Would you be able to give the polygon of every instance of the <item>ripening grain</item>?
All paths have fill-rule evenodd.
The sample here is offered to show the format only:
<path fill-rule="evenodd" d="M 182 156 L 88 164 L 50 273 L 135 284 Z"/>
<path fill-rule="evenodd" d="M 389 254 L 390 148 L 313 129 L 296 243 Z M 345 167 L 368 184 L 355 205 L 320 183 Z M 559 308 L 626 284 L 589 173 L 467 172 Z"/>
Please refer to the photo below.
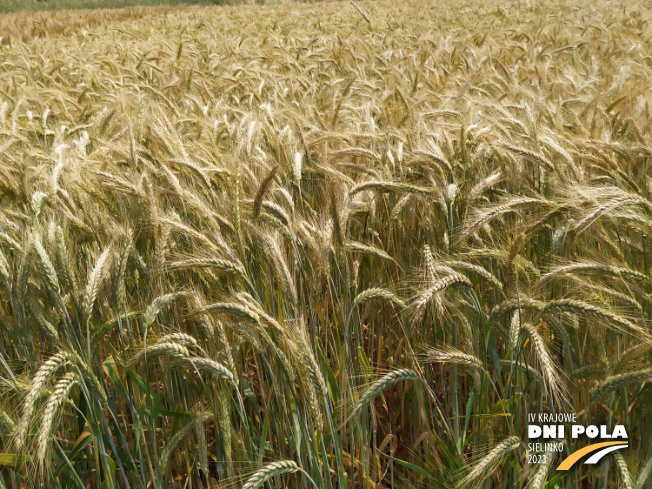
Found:
<path fill-rule="evenodd" d="M 526 413 L 576 412 L 581 424 L 626 424 L 631 447 L 601 466 L 584 465 L 557 488 L 652 486 L 650 455 L 652 238 L 652 7 L 639 1 L 388 2 L 374 1 L 44 14 L 0 18 L 0 25 L 32 26 L 5 32 L 0 46 L 0 488 L 242 488 L 275 487 L 333 489 L 455 487 L 542 488 L 555 476 L 555 461 L 529 466 Z M 587 440 L 566 440 L 568 454 Z"/>

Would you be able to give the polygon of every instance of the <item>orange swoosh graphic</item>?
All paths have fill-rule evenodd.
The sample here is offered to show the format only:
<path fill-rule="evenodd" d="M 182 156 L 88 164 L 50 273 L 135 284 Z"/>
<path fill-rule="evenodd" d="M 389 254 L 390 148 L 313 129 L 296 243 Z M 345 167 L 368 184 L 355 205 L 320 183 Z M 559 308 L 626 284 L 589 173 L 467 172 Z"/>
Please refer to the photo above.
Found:
<path fill-rule="evenodd" d="M 560 471 L 568 470 L 580 459 L 586 455 L 593 452 L 601 449 L 607 447 L 615 445 L 625 445 L 628 443 L 625 441 L 616 441 L 612 442 L 604 442 L 590 445 L 583 448 L 575 452 L 565 459 L 555 470 Z"/>

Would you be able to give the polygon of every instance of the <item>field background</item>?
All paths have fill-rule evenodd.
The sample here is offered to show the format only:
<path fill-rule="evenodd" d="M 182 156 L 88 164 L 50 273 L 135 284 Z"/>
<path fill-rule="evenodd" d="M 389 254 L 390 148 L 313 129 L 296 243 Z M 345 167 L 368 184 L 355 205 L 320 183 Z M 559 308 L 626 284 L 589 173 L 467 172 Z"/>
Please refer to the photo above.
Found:
<path fill-rule="evenodd" d="M 0 15 L 0 487 L 21 488 L 426 488 L 652 488 L 651 350 L 652 116 L 652 8 L 649 3 L 581 0 L 541 2 L 380 2 L 147 8 Z M 567 440 L 564 452 L 539 465 L 530 464 L 526 438 L 527 413 L 574 411 L 582 424 L 626 424 L 630 446 L 600 463 L 557 475 L 555 465 L 588 441 Z"/>
<path fill-rule="evenodd" d="M 263 3 L 270 3 L 269 1 L 262 2 L 257 2 L 254 0 L 247 0 L 243 1 L 237 0 L 4 0 L 0 5 L 0 13 L 22 12 L 33 11 L 47 11 L 71 9 L 80 9 L 84 10 L 99 9 L 113 9 L 133 7 L 159 7 L 188 6 L 203 6 L 228 5 L 242 3 L 246 4 Z M 275 1 L 271 3 L 280 3 L 281 2 Z M 118 19 L 120 15 L 118 12 Z"/>

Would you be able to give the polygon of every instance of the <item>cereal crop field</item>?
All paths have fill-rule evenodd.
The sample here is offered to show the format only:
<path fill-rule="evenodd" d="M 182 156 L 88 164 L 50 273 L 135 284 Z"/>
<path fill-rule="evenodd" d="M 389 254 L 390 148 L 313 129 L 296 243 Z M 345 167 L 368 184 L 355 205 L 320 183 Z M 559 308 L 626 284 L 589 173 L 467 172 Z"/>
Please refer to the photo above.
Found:
<path fill-rule="evenodd" d="M 11 14 L 0 21 L 0 488 L 239 488 L 393 489 L 450 488 L 515 489 L 652 488 L 652 54 L 652 4 L 640 1 L 367 1 Z M 577 424 L 627 428 L 627 448 L 611 452 L 598 464 L 581 464 L 566 472 L 555 469 L 563 459 L 594 440 L 565 433 L 553 448 L 536 449 L 528 437 L 529 414 L 573 413 Z"/>

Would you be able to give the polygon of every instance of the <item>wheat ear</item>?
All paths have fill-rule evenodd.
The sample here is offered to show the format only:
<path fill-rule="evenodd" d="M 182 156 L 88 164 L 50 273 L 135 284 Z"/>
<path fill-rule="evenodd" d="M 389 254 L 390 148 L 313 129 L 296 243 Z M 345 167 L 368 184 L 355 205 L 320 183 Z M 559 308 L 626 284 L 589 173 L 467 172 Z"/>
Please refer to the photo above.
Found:
<path fill-rule="evenodd" d="M 636 486 L 641 489 L 643 488 L 649 476 L 652 471 L 652 456 L 650 456 L 645 463 L 639 474 L 637 479 Z"/>
<path fill-rule="evenodd" d="M 536 356 L 543 374 L 545 386 L 549 391 L 556 402 L 560 403 L 564 398 L 564 393 L 562 388 L 562 384 L 560 376 L 555 367 L 552 359 L 549 354 L 548 349 L 543 339 L 535 328 L 531 324 L 527 323 L 522 326 L 527 332 L 530 337 Z"/>
<path fill-rule="evenodd" d="M 521 445 L 522 442 L 519 436 L 511 436 L 494 447 L 488 454 L 475 464 L 471 470 L 464 479 L 457 484 L 457 488 L 468 486 L 474 481 L 478 479 L 486 479 L 497 467 L 500 461 L 505 456 Z"/>
<path fill-rule="evenodd" d="M 17 449 L 21 448 L 25 441 L 26 431 L 34 411 L 36 399 L 42 394 L 46 382 L 59 368 L 71 362 L 72 355 L 66 352 L 60 352 L 49 358 L 40 368 L 32 380 L 31 385 L 24 402 L 24 406 L 21 419 L 16 429 L 16 435 L 15 442 Z"/>
<path fill-rule="evenodd" d="M 392 292 L 386 289 L 380 288 L 370 288 L 363 291 L 356 296 L 354 300 L 353 307 L 355 307 L 375 298 L 381 298 L 393 303 L 402 309 L 405 308 L 405 303 Z"/>
<path fill-rule="evenodd" d="M 611 376 L 594 387 L 589 393 L 590 402 L 593 403 L 598 399 L 618 389 L 626 386 L 632 383 L 647 382 L 652 381 L 652 368 L 648 368 L 642 370 Z"/>
<path fill-rule="evenodd" d="M 280 461 L 269 464 L 265 466 L 252 475 L 243 486 L 242 489 L 257 489 L 261 487 L 270 479 L 278 475 L 298 472 L 299 468 L 295 462 L 287 460 L 289 461 Z"/>
<path fill-rule="evenodd" d="M 97 260 L 93 269 L 89 274 L 87 280 L 83 303 L 84 323 L 90 319 L 97 296 L 102 278 L 107 267 L 106 266 L 110 256 L 111 248 L 106 248 Z"/>
<path fill-rule="evenodd" d="M 613 455 L 615 462 L 621 481 L 626 489 L 634 489 L 634 484 L 631 477 L 627 463 L 623 456 L 619 451 L 614 451 Z"/>
<path fill-rule="evenodd" d="M 197 357 L 191 357 L 186 360 L 191 364 L 215 375 L 228 381 L 235 386 L 237 385 L 234 375 L 227 367 L 220 363 L 209 358 Z"/>
<path fill-rule="evenodd" d="M 402 381 L 414 380 L 421 381 L 422 379 L 416 372 L 410 369 L 400 369 L 389 373 L 379 379 L 372 384 L 353 407 L 349 416 L 349 419 L 353 419 L 377 396 L 384 390 L 390 386 Z"/>
<path fill-rule="evenodd" d="M 187 296 L 187 294 L 183 292 L 176 292 L 162 295 L 154 299 L 143 315 L 142 327 L 145 331 L 153 324 L 156 318 L 165 305 L 180 298 Z"/>
<path fill-rule="evenodd" d="M 167 267 L 169 271 L 174 271 L 191 269 L 210 268 L 214 268 L 220 271 L 237 274 L 246 277 L 246 272 L 242 266 L 231 261 L 214 257 L 210 257 L 208 258 L 190 258 L 173 262 L 168 264 Z"/>
<path fill-rule="evenodd" d="M 53 393 L 49 399 L 44 412 L 42 424 L 37 443 L 38 447 L 37 456 L 37 462 L 43 471 L 45 458 L 48 450 L 48 446 L 56 415 L 62 405 L 67 399 L 71 389 L 75 384 L 79 382 L 77 374 L 71 371 L 61 378 L 56 385 Z"/>
<path fill-rule="evenodd" d="M 228 314 L 247 321 L 259 324 L 260 318 L 259 314 L 250 308 L 236 303 L 214 303 L 196 309 L 191 312 L 191 315 L 195 315 L 211 313 L 217 313 Z"/>
<path fill-rule="evenodd" d="M 159 460 L 160 466 L 164 473 L 174 451 L 183 439 L 194 430 L 201 429 L 201 425 L 212 418 L 212 413 L 203 412 L 201 413 L 196 413 L 192 415 L 192 419 L 176 432 L 169 440 L 162 451 Z"/>
<path fill-rule="evenodd" d="M 59 282 L 57 274 L 53 265 L 45 249 L 39 236 L 35 234 L 34 239 L 34 248 L 36 252 L 37 261 L 39 270 L 48 285 L 53 291 L 58 292 L 59 290 Z"/>
<path fill-rule="evenodd" d="M 533 477 L 528 481 L 527 489 L 543 489 L 547 480 L 549 470 L 552 463 L 557 452 L 549 451 L 545 452 L 546 460 L 544 463 L 537 465 Z"/>
<path fill-rule="evenodd" d="M 439 362 L 466 365 L 473 367 L 480 370 L 484 370 L 481 360 L 474 356 L 452 348 L 444 348 L 442 349 L 433 348 L 426 350 L 423 356 L 425 362 Z"/>
<path fill-rule="evenodd" d="M 129 368 L 139 362 L 146 357 L 153 357 L 163 355 L 168 355 L 185 360 L 189 358 L 190 356 L 188 349 L 184 346 L 178 343 L 172 342 L 166 342 L 162 343 L 157 343 L 142 350 L 127 361 L 126 366 Z"/>

